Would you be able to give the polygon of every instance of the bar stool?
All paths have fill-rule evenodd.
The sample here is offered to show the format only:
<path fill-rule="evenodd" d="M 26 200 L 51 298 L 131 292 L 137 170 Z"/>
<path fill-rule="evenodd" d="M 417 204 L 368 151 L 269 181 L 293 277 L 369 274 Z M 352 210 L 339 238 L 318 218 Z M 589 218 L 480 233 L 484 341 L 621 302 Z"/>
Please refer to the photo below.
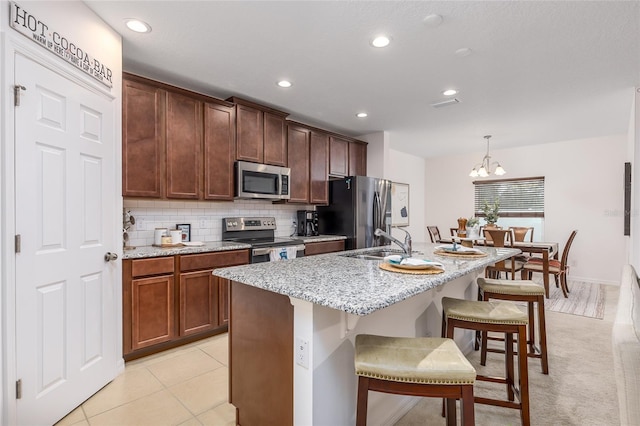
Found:
<path fill-rule="evenodd" d="M 480 277 L 477 281 L 478 285 L 478 300 L 486 301 L 493 299 L 527 302 L 529 323 L 528 330 L 528 341 L 529 347 L 528 356 L 541 359 L 542 374 L 549 374 L 548 363 L 545 310 L 544 306 L 545 290 L 543 286 L 537 284 L 530 280 L 504 280 L 484 278 Z M 505 341 L 503 338 L 490 337 L 487 332 L 476 331 L 475 347 L 477 351 L 481 345 L 481 365 L 486 365 L 486 352 L 504 353 L 503 349 L 488 348 L 487 344 L 489 340 Z M 540 346 L 536 347 L 534 303 L 537 304 L 538 318 L 538 328 L 540 335 Z"/>
<path fill-rule="evenodd" d="M 473 301 L 444 297 L 442 299 L 443 312 L 442 333 L 443 337 L 453 338 L 455 328 L 470 329 L 468 330 L 505 333 L 505 371 L 505 377 L 491 377 L 477 374 L 476 380 L 505 384 L 507 391 L 507 400 L 485 398 L 476 396 L 474 399 L 476 403 L 519 409 L 523 426 L 530 426 L 530 416 L 526 337 L 527 315 L 520 310 L 514 303 L 507 301 Z M 514 361 L 513 338 L 515 333 L 517 335 L 518 349 L 518 387 L 516 383 L 514 369 Z M 515 403 L 515 396 L 519 398 Z"/>
<path fill-rule="evenodd" d="M 355 337 L 355 371 L 358 376 L 358 389 L 356 419 L 356 426 L 366 426 L 367 417 L 368 390 L 403 395 L 446 398 L 446 409 L 447 425 L 456 425 L 456 399 L 461 399 L 461 425 L 475 425 L 473 386 L 476 375 L 475 370 L 451 338 L 422 338 L 390 337 L 362 334 Z"/>

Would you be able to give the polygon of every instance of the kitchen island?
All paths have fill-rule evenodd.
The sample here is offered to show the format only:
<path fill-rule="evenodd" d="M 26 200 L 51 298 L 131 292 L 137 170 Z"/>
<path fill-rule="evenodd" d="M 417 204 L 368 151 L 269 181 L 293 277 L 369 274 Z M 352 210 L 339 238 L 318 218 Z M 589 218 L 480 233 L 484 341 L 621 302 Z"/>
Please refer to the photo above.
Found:
<path fill-rule="evenodd" d="M 237 407 L 237 423 L 243 425 L 349 425 L 355 423 L 356 383 L 353 361 L 355 335 L 361 333 L 401 336 L 439 336 L 441 323 L 441 297 L 446 296 L 476 299 L 475 277 L 485 266 L 520 253 L 517 249 L 481 248 L 488 256 L 472 259 L 435 256 L 433 244 L 414 244 L 414 250 L 424 254 L 418 256 L 442 262 L 446 272 L 435 275 L 411 275 L 385 271 L 379 268 L 380 261 L 343 256 L 373 251 L 368 249 L 309 257 L 299 259 L 218 269 L 214 271 L 214 275 L 232 280 L 230 303 L 230 402 Z M 369 425 L 392 424 L 415 404 L 416 398 L 385 394 L 371 393 L 369 407 Z M 463 352 L 471 350 L 471 332 L 456 339 Z"/>

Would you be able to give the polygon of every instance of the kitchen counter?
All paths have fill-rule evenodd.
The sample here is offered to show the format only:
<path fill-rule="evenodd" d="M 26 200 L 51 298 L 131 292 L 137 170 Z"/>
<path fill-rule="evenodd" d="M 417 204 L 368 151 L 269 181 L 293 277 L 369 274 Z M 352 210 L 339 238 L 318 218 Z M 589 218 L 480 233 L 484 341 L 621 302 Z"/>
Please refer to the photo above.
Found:
<path fill-rule="evenodd" d="M 346 240 L 346 236 L 334 235 L 320 235 L 316 236 L 295 236 L 291 238 L 298 238 L 302 239 L 304 243 L 309 243 L 322 242 L 333 241 Z"/>
<path fill-rule="evenodd" d="M 438 275 L 412 275 L 384 271 L 379 268 L 380 261 L 340 256 L 373 251 L 378 248 L 326 254 L 282 261 L 215 269 L 214 275 L 232 280 L 230 291 L 229 365 L 230 401 L 237 409 L 237 424 L 318 425 L 354 425 L 357 381 L 354 369 L 354 341 L 357 334 L 365 333 L 392 336 L 440 336 L 443 296 L 476 300 L 477 292 L 476 278 L 484 266 L 520 253 L 518 249 L 479 248 L 488 256 L 476 259 L 462 259 L 433 255 L 434 244 L 415 244 L 413 249 L 424 253 L 423 257 L 440 261 L 444 264 L 445 272 Z M 417 402 L 416 398 L 373 392 L 369 395 L 368 425 L 372 426 L 393 424 Z M 473 350 L 474 332 L 459 330 L 454 340 L 465 354 Z"/>
<path fill-rule="evenodd" d="M 167 247 L 165 248 L 153 246 L 141 246 L 131 250 L 123 250 L 123 259 L 136 259 L 158 257 L 209 252 L 235 250 L 249 249 L 252 247 L 248 244 L 229 242 L 220 242 L 207 242 L 202 246 L 193 246 L 189 247 L 185 246 Z"/>
<path fill-rule="evenodd" d="M 214 271 L 214 275 L 287 296 L 356 315 L 366 315 L 436 287 L 518 253 L 517 249 L 481 247 L 489 256 L 475 259 L 463 259 L 432 255 L 435 244 L 414 244 L 414 250 L 425 254 L 415 256 L 439 261 L 444 264 L 445 273 L 433 275 L 414 275 L 384 271 L 379 268 L 379 261 L 340 256 L 346 253 L 357 254 L 381 249 L 374 248 L 306 257 L 290 261 L 272 262 L 218 269 Z M 392 245 L 385 247 L 396 250 Z"/>

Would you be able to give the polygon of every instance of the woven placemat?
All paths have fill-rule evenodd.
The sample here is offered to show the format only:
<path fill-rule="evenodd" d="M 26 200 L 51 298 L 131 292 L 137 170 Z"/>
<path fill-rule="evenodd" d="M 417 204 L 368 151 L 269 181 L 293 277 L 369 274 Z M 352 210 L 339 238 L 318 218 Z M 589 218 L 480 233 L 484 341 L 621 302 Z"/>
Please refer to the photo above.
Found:
<path fill-rule="evenodd" d="M 466 259 L 480 258 L 488 256 L 488 254 L 483 252 L 484 253 L 458 254 L 436 249 L 435 251 L 434 249 L 434 254 L 442 256 L 458 258 L 468 258 Z"/>
<path fill-rule="evenodd" d="M 436 268 L 422 269 L 407 269 L 399 268 L 387 263 L 381 262 L 379 265 L 380 269 L 386 270 L 386 271 L 402 273 L 407 274 L 424 275 L 439 274 L 444 272 L 444 270 Z"/>

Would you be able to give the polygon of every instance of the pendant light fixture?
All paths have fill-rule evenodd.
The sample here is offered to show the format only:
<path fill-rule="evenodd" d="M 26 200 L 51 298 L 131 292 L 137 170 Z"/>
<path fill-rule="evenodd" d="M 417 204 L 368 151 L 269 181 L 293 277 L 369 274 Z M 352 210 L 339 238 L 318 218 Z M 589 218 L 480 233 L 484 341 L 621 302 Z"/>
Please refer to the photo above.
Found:
<path fill-rule="evenodd" d="M 498 162 L 491 162 L 491 158 L 489 148 L 489 141 L 492 136 L 491 135 L 487 135 L 483 137 L 486 139 L 487 145 L 487 151 L 480 164 L 476 164 L 468 176 L 473 177 L 486 177 L 493 173 L 499 176 L 504 175 L 506 172 Z M 496 167 L 492 172 L 491 167 L 495 165 Z"/>

